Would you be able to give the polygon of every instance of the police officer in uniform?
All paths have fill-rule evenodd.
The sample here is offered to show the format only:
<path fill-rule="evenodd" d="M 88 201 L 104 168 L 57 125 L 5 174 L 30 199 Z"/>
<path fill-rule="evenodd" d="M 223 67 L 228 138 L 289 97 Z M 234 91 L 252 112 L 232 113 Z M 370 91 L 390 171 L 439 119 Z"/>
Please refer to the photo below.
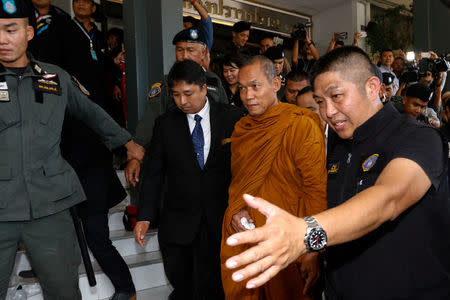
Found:
<path fill-rule="evenodd" d="M 174 101 L 170 93 L 167 82 L 167 75 L 165 75 L 162 81 L 153 84 L 150 88 L 148 95 L 148 100 L 144 114 L 142 118 L 138 123 L 136 129 L 136 133 L 133 139 L 138 144 L 145 147 L 151 140 L 154 124 L 157 117 L 170 110 L 176 108 Z M 207 47 L 204 35 L 200 30 L 189 28 L 181 31 L 174 36 L 173 43 L 175 46 L 176 60 L 181 61 L 188 59 L 192 60 L 201 65 L 202 62 L 205 57 Z M 228 104 L 228 99 L 219 77 L 213 72 L 206 71 L 205 73 L 207 80 L 207 95 L 209 100 L 215 102 Z M 135 185 L 135 180 L 139 177 L 140 163 L 136 160 L 130 161 L 125 171 L 127 179 L 130 184 Z"/>
<path fill-rule="evenodd" d="M 281 80 L 281 87 L 277 93 L 277 95 L 278 99 L 282 99 L 284 96 L 286 82 L 286 78 L 285 77 L 282 73 L 284 66 L 285 61 L 284 59 L 285 55 L 284 51 L 281 46 L 273 46 L 269 48 L 268 48 L 264 54 L 265 56 L 271 60 L 274 64 L 276 70 L 277 76 L 279 76 Z"/>
<path fill-rule="evenodd" d="M 78 269 L 80 262 L 80 256 L 69 208 L 85 200 L 84 192 L 73 169 L 61 156 L 60 149 L 61 129 L 66 113 L 73 115 L 88 124 L 95 132 L 99 134 L 107 147 L 112 149 L 125 144 L 131 158 L 143 155 L 135 153 L 138 149 L 128 132 L 120 128 L 103 110 L 88 99 L 86 90 L 59 67 L 34 60 L 26 54 L 27 44 L 33 37 L 33 27 L 29 26 L 30 7 L 25 0 L 5 0 L 0 10 L 0 192 L 0 274 L 0 300 L 5 297 L 19 241 L 24 241 L 33 269 L 38 277 L 45 300 L 82 299 L 78 286 Z"/>

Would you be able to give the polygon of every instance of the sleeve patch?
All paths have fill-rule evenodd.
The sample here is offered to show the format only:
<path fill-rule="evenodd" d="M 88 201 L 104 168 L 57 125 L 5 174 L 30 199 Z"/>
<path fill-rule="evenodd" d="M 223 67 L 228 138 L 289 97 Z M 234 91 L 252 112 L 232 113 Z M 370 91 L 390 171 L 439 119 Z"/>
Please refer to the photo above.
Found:
<path fill-rule="evenodd" d="M 157 96 L 161 93 L 161 87 L 162 83 L 160 82 L 159 82 L 152 85 L 148 94 L 148 98 L 153 98 Z"/>
<path fill-rule="evenodd" d="M 82 93 L 89 97 L 90 97 L 91 94 L 90 93 L 79 81 L 78 79 L 73 76 L 72 75 L 72 80 L 75 85 L 76 86 L 80 89 Z"/>

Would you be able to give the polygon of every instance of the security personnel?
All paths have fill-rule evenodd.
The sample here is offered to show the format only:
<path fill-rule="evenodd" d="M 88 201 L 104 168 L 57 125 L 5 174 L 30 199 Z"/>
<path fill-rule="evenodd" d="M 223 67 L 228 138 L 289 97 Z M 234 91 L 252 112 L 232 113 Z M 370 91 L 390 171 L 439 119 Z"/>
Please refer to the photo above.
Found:
<path fill-rule="evenodd" d="M 171 109 L 176 107 L 168 87 L 166 74 L 161 82 L 154 83 L 151 87 L 148 96 L 149 99 L 147 103 L 145 112 L 142 118 L 137 125 L 134 141 L 143 146 L 147 145 L 150 141 L 155 121 L 158 116 Z M 201 65 L 205 57 L 207 47 L 204 35 L 200 30 L 194 29 L 185 29 L 176 34 L 172 42 L 175 47 L 177 61 L 182 61 L 186 59 L 192 60 Z M 227 97 L 225 91 L 219 78 L 215 73 L 206 71 L 207 83 L 207 93 L 208 99 L 221 103 L 228 103 Z"/>
<path fill-rule="evenodd" d="M 265 56 L 271 60 L 274 64 L 276 71 L 277 76 L 279 76 L 281 80 L 281 87 L 277 93 L 277 95 L 278 99 L 282 99 L 284 96 L 285 87 L 286 83 L 286 80 L 285 75 L 284 77 L 282 73 L 284 66 L 285 61 L 284 59 L 285 55 L 284 51 L 281 46 L 273 46 L 269 48 L 268 48 L 264 54 Z"/>
<path fill-rule="evenodd" d="M 19 240 L 24 242 L 34 270 L 40 282 L 45 299 L 81 299 L 78 283 L 78 267 L 80 263 L 80 255 L 77 244 L 72 220 L 68 208 L 85 200 L 85 195 L 75 172 L 61 156 L 59 144 L 62 126 L 66 112 L 87 123 L 95 132 L 99 134 L 107 147 L 112 149 L 124 144 L 132 157 L 136 157 L 137 144 L 132 143 L 130 134 L 121 128 L 99 107 L 91 102 L 86 95 L 87 91 L 59 67 L 34 60 L 26 54 L 27 44 L 33 37 L 33 27 L 29 26 L 30 6 L 23 0 L 4 0 L 0 10 L 0 50 L 0 91 L 0 261 L 0 300 L 5 298 Z"/>

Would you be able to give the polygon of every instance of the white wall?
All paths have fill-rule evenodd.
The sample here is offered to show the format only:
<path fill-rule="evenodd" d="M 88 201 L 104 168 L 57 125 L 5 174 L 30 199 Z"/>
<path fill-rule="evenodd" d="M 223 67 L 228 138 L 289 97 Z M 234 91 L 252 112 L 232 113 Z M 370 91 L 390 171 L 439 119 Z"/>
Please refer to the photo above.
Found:
<path fill-rule="evenodd" d="M 320 55 L 325 54 L 333 33 L 336 32 L 348 32 L 348 39 L 343 42 L 347 45 L 353 43 L 353 33 L 358 30 L 356 16 L 356 0 L 347 0 L 334 7 L 331 7 L 323 11 L 312 16 L 313 24 L 313 38 Z"/>

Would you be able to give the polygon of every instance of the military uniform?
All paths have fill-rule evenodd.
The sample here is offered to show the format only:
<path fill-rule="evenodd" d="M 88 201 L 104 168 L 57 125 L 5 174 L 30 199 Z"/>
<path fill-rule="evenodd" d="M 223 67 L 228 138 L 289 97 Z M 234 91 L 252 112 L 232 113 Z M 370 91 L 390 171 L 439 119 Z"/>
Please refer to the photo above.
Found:
<path fill-rule="evenodd" d="M 23 239 L 34 269 L 42 287 L 45 299 L 81 299 L 78 287 L 78 269 L 80 258 L 72 221 L 68 209 L 86 198 L 76 174 L 72 168 L 62 157 L 60 151 L 61 130 L 66 112 L 87 124 L 100 136 L 107 147 L 112 149 L 122 145 L 131 139 L 130 134 L 118 125 L 98 106 L 88 99 L 86 90 L 66 72 L 57 66 L 41 63 L 32 59 L 22 74 L 0 66 L 0 195 L 0 294 L 0 299 L 4 298 L 13 266 L 18 241 Z"/>

